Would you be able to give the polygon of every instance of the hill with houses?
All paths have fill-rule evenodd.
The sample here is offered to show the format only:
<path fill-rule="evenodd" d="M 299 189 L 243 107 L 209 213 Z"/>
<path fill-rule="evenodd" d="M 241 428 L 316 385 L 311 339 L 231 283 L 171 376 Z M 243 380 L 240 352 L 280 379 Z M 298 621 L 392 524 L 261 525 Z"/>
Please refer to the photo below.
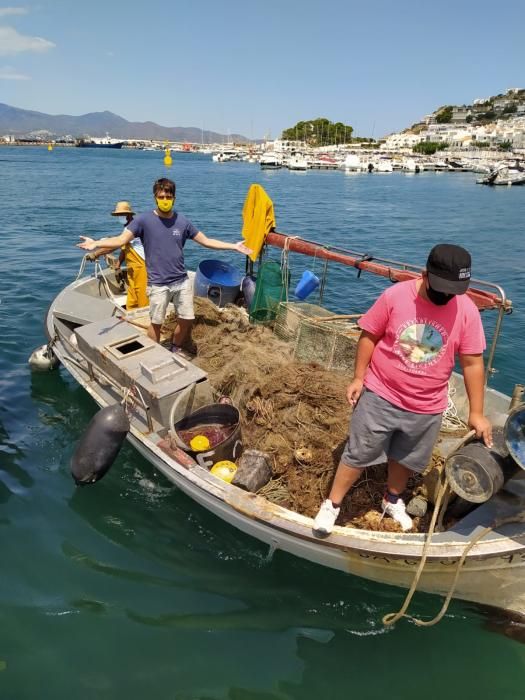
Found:
<path fill-rule="evenodd" d="M 389 136 L 385 143 L 392 148 L 400 148 L 413 147 L 425 141 L 440 144 L 446 144 L 454 148 L 498 148 L 502 150 L 521 149 L 525 148 L 525 88 L 510 88 L 504 93 L 489 97 L 475 99 L 472 104 L 454 105 L 444 105 L 403 131 Z"/>

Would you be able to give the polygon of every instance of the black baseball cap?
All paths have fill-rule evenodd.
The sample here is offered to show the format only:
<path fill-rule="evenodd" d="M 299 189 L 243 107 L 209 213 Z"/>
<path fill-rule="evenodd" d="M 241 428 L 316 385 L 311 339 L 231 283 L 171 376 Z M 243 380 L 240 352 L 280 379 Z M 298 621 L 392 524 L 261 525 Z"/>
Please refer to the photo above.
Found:
<path fill-rule="evenodd" d="M 459 246 L 451 244 L 437 244 L 430 252 L 428 258 L 426 267 L 430 286 L 437 291 L 447 294 L 460 295 L 466 293 L 469 286 L 471 275 L 471 256 L 469 252 L 463 248 Z"/>

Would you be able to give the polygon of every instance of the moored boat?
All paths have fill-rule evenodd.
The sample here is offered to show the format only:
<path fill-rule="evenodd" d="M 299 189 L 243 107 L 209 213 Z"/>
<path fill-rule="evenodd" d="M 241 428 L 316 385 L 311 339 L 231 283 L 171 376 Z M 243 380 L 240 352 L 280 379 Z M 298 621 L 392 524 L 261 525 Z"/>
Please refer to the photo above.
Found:
<path fill-rule="evenodd" d="M 176 356 L 147 338 L 140 321 L 140 311 L 127 313 L 123 307 L 120 286 L 113 269 L 103 269 L 97 264 L 93 274 L 79 278 L 63 289 L 51 303 L 45 322 L 52 353 L 102 408 L 128 402 L 130 425 L 128 440 L 154 466 L 196 502 L 239 529 L 268 544 L 271 550 L 280 549 L 318 564 L 395 586 L 410 587 L 427 543 L 427 561 L 419 579 L 419 589 L 430 593 L 445 594 L 453 587 L 456 570 L 460 571 L 454 593 L 455 597 L 525 614 L 525 479 L 522 471 L 505 483 L 505 489 L 459 518 L 427 542 L 426 532 L 406 533 L 338 526 L 327 540 L 314 536 L 310 517 L 219 479 L 172 440 L 175 425 L 181 418 L 218 397 L 206 373 L 187 356 Z M 417 266 L 331 248 L 273 232 L 267 236 L 267 245 L 350 266 L 397 281 L 415 278 L 421 272 Z M 496 334 L 486 360 L 490 376 L 499 328 L 511 305 L 500 286 L 477 280 L 468 294 L 480 308 L 497 311 Z M 499 416 L 508 414 L 510 397 L 487 387 L 486 414 Z M 454 374 L 455 405 L 461 418 L 465 419 L 466 401 L 461 378 Z M 437 447 L 440 457 L 446 457 L 463 439 L 444 435 Z M 475 536 L 491 525 L 491 529 L 467 551 Z"/>
<path fill-rule="evenodd" d="M 308 169 L 308 162 L 305 156 L 301 154 L 295 154 L 287 158 L 286 165 L 289 170 L 304 171 Z"/>
<path fill-rule="evenodd" d="M 106 136 L 101 138 L 91 137 L 87 137 L 79 139 L 77 143 L 77 147 L 88 148 L 92 148 L 121 149 L 124 144 L 124 141 L 116 139 L 111 138 L 107 132 Z"/>
<path fill-rule="evenodd" d="M 230 162 L 239 159 L 237 150 L 232 149 L 227 150 L 223 150 L 219 152 L 212 155 L 212 160 L 215 162 Z"/>
<path fill-rule="evenodd" d="M 501 164 L 497 167 L 485 177 L 477 180 L 477 184 L 483 184 L 491 186 L 500 186 L 525 185 L 525 169 L 517 161 L 516 164 L 512 165 L 508 163 Z"/>
<path fill-rule="evenodd" d="M 278 169 L 282 168 L 283 164 L 283 159 L 281 155 L 276 153 L 272 151 L 266 151 L 259 157 L 259 162 L 261 169 Z"/>
<path fill-rule="evenodd" d="M 342 166 L 345 170 L 349 172 L 354 171 L 359 171 L 366 170 L 366 165 L 362 163 L 362 162 L 358 154 L 351 153 L 346 156 Z"/>

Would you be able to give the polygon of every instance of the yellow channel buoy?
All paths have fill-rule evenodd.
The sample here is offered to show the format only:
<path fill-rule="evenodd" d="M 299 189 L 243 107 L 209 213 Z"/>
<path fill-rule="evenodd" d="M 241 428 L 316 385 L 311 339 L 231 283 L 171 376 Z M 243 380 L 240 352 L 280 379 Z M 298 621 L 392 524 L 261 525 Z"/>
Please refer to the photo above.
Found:
<path fill-rule="evenodd" d="M 207 450 L 210 448 L 210 441 L 206 436 L 202 435 L 196 435 L 191 439 L 190 444 L 191 449 L 195 451 L 195 452 L 199 452 Z"/>
<path fill-rule="evenodd" d="M 166 148 L 165 152 L 164 163 L 165 166 L 171 166 L 173 161 L 171 155 L 171 153 L 169 148 Z"/>
<path fill-rule="evenodd" d="M 211 467 L 210 473 L 230 484 L 234 477 L 237 470 L 237 466 L 235 463 L 228 460 L 224 460 L 218 462 Z"/>
<path fill-rule="evenodd" d="M 51 143 L 48 143 L 47 149 L 48 151 L 52 151 L 53 149 L 53 147 Z"/>

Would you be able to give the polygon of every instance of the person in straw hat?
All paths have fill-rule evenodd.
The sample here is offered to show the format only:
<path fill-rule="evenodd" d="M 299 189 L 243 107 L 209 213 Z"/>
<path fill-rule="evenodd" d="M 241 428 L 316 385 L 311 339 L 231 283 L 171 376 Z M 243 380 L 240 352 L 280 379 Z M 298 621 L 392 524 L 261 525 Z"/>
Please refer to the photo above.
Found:
<path fill-rule="evenodd" d="M 125 260 L 127 271 L 127 289 L 126 310 L 149 306 L 149 301 L 147 293 L 147 275 L 144 249 L 140 238 L 135 238 L 121 248 L 121 252 L 115 267 L 117 270 Z M 129 226 L 135 215 L 128 201 L 119 201 L 110 215 L 116 217 L 125 217 L 125 223 L 124 230 Z M 90 258 L 94 259 L 118 249 L 118 247 L 104 247 L 99 248 L 95 253 L 90 254 Z"/>

